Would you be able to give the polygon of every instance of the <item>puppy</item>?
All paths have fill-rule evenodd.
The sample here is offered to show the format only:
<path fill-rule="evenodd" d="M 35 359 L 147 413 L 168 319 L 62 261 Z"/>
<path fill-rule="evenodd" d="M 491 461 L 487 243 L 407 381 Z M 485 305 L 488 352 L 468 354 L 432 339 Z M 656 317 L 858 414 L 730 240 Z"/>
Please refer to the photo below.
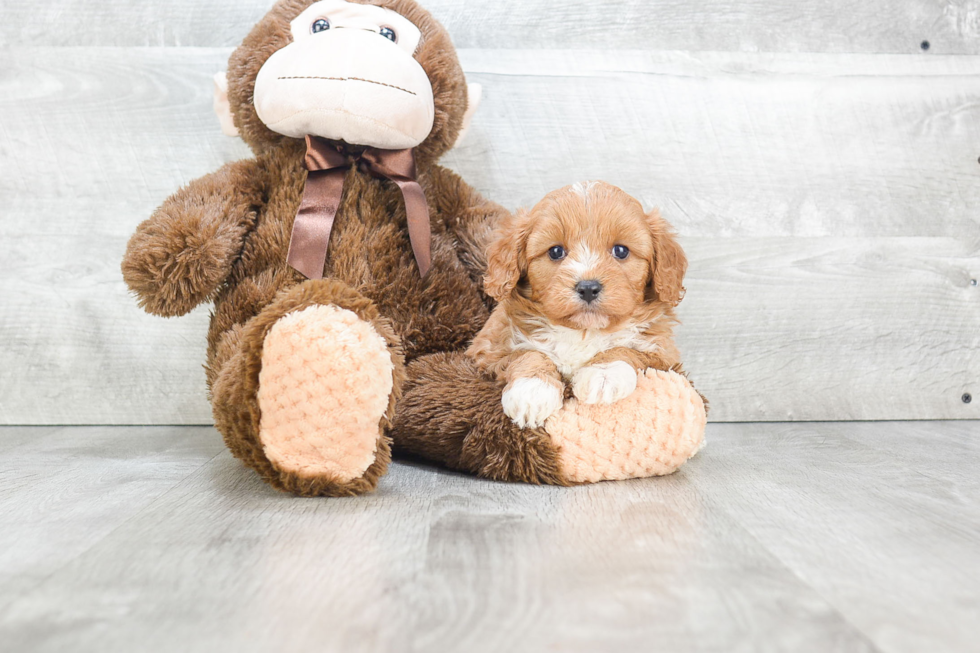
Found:
<path fill-rule="evenodd" d="M 505 220 L 489 249 L 485 291 L 500 303 L 466 352 L 482 367 L 507 382 L 501 399 L 505 413 L 520 427 L 539 427 L 563 405 L 566 382 L 581 403 L 614 403 L 630 395 L 637 386 L 637 371 L 649 368 L 682 371 L 671 328 L 677 323 L 673 309 L 683 297 L 687 261 L 671 230 L 656 210 L 645 214 L 639 202 L 620 189 L 604 182 L 577 183 L 551 193 L 529 211 L 522 210 Z"/>

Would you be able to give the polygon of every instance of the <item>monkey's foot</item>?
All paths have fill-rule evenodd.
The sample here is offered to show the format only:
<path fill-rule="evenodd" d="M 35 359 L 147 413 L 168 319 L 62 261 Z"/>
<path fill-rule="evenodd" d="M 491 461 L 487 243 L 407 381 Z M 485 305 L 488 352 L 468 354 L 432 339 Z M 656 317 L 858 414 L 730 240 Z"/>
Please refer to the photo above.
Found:
<path fill-rule="evenodd" d="M 360 487 L 355 481 L 363 476 L 382 453 L 387 459 L 388 449 L 381 423 L 390 403 L 393 387 L 394 362 L 385 340 L 370 323 L 359 318 L 354 312 L 331 305 L 314 305 L 285 315 L 272 326 L 264 340 L 257 398 L 260 410 L 259 439 L 270 462 L 281 471 L 317 486 Z M 357 493 L 370 487 L 343 493 Z"/>
<path fill-rule="evenodd" d="M 574 398 L 567 400 L 563 408 L 548 419 L 544 427 L 558 451 L 559 471 L 568 483 L 582 483 L 664 475 L 674 472 L 702 447 L 707 413 L 701 397 L 685 377 L 676 373 L 649 369 L 639 374 L 636 389 L 627 397 L 612 404 L 585 404 Z"/>

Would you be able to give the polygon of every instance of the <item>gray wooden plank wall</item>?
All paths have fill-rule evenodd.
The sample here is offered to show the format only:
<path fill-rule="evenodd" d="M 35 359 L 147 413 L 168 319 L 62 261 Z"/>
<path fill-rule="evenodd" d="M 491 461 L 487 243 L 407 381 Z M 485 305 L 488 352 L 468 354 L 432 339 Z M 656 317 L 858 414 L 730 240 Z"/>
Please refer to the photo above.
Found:
<path fill-rule="evenodd" d="M 886 53 L 912 53 L 921 49 L 922 41 L 929 41 L 929 51 L 939 54 L 980 54 L 980 13 L 972 0 L 818 0 L 804 3 L 797 0 L 564 0 L 560 3 L 543 0 L 428 0 L 423 4 L 448 27 L 458 48 L 582 48 L 702 51 Z M 44 3 L 4 0 L 0 5 L 5 20 L 0 25 L 0 42 L 12 45 L 157 46 L 235 46 L 240 42 L 244 31 L 262 17 L 275 0 L 176 0 L 152 3 L 129 0 L 53 0 Z"/>
<path fill-rule="evenodd" d="M 977 418 L 980 401 L 962 402 L 980 387 L 980 228 L 980 0 L 887 2 L 706 0 L 701 2 L 523 2 L 473 3 L 433 0 L 426 3 L 451 29 L 469 78 L 484 85 L 484 101 L 468 139 L 444 159 L 483 193 L 511 208 L 532 203 L 550 189 L 581 179 L 602 178 L 622 186 L 649 206 L 659 206 L 680 233 L 692 263 L 679 338 L 694 380 L 712 401 L 714 421 Z M 174 321 L 143 316 L 127 293 L 117 267 L 129 234 L 170 192 L 225 162 L 249 155 L 241 142 L 221 136 L 211 110 L 210 79 L 268 4 L 264 2 L 156 3 L 4 0 L 0 10 L 0 321 L 0 424 L 209 424 L 202 368 L 207 309 Z"/>

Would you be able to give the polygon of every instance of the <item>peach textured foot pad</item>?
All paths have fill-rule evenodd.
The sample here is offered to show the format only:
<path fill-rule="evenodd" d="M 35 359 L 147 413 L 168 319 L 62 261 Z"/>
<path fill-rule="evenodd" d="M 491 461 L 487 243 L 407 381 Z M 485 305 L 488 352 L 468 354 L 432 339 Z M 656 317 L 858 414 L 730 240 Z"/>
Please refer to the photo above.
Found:
<path fill-rule="evenodd" d="M 628 397 L 613 404 L 584 405 L 573 398 L 568 400 L 563 408 L 546 422 L 545 428 L 558 448 L 561 468 L 567 480 L 578 483 L 664 475 L 672 473 L 697 452 L 703 444 L 706 416 L 703 402 L 688 380 L 679 374 L 650 369 L 638 374 L 637 389 Z"/>
<path fill-rule="evenodd" d="M 307 477 L 328 477 L 339 482 L 347 482 L 360 477 L 375 460 L 381 420 L 387 408 L 393 385 L 393 364 L 386 343 L 373 327 L 350 311 L 332 306 L 317 305 L 286 315 L 275 324 L 265 338 L 259 382 L 258 402 L 261 410 L 260 436 L 266 455 L 279 469 Z"/>

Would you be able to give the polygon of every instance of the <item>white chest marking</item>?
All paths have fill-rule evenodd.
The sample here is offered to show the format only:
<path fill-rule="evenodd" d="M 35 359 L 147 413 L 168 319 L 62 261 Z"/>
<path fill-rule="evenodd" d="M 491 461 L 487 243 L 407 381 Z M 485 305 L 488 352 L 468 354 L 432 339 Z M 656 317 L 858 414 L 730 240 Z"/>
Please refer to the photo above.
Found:
<path fill-rule="evenodd" d="M 608 333 L 597 330 L 580 330 L 545 323 L 527 335 L 516 329 L 512 332 L 514 350 L 537 351 L 549 357 L 564 377 L 569 378 L 599 353 L 618 347 L 624 347 L 646 352 L 656 351 L 659 347 L 641 335 L 648 324 L 632 324 L 614 332 Z"/>

